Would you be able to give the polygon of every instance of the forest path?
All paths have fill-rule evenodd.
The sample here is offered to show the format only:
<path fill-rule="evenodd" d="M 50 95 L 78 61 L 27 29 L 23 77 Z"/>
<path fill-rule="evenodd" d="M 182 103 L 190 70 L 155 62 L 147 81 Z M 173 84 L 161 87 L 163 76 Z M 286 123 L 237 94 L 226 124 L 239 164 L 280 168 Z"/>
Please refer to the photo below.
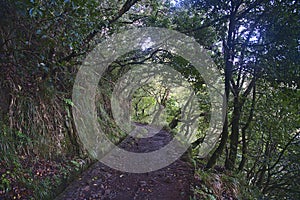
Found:
<path fill-rule="evenodd" d="M 65 191 L 56 198 L 56 200 L 81 200 L 85 199 L 118 200 L 188 200 L 190 195 L 191 195 L 190 186 L 194 178 L 194 174 L 192 166 L 178 158 L 175 162 L 168 166 L 159 170 L 147 173 L 132 173 L 122 172 L 111 168 L 99 162 L 96 163 L 90 167 L 68 186 Z M 147 152 L 159 149 L 167 144 L 172 138 L 171 133 L 161 130 L 152 137 L 136 139 L 137 138 L 127 137 L 119 146 L 129 151 L 136 152 Z M 147 125 L 135 124 L 139 128 L 144 128 L 151 132 L 152 131 L 158 131 L 154 128 Z"/>

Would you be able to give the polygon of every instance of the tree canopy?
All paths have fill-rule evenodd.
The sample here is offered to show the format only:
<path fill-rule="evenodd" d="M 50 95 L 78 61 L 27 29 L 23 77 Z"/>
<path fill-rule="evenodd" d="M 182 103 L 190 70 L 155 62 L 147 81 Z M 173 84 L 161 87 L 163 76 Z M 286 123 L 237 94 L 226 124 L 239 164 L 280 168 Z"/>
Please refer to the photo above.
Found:
<path fill-rule="evenodd" d="M 126 134 L 114 121 L 111 99 L 115 86 L 121 77 L 133 69 L 141 69 L 144 64 L 165 65 L 178 72 L 181 76 L 165 75 L 162 81 L 158 76 L 154 81 L 145 83 L 132 94 L 130 103 L 122 106 L 129 111 L 128 118 L 139 123 L 160 124 L 175 135 L 185 123 L 183 113 L 192 104 L 197 111 L 187 118 L 199 126 L 189 152 L 189 161 L 195 165 L 195 172 L 203 181 L 204 186 L 194 185 L 194 199 L 208 198 L 221 199 L 210 184 L 214 181 L 206 176 L 218 173 L 223 175 L 225 185 L 238 180 L 239 193 L 231 196 L 238 199 L 300 199 L 299 189 L 300 117 L 299 113 L 300 61 L 300 3 L 296 0 L 112 0 L 95 1 L 69 0 L 60 1 L 28 0 L 24 1 L 1 0 L 0 5 L 0 147 L 0 196 L 11 198 L 17 195 L 16 187 L 18 180 L 28 188 L 40 184 L 25 176 L 36 177 L 25 170 L 28 163 L 34 163 L 34 158 L 56 161 L 63 156 L 68 162 L 68 166 L 78 165 L 78 159 L 90 162 L 91 158 L 82 144 L 75 127 L 72 112 L 72 88 L 79 68 L 86 57 L 97 45 L 116 34 L 128 30 L 145 27 L 158 27 L 176 31 L 191 37 L 207 51 L 215 63 L 222 77 L 226 107 L 224 114 L 224 124 L 214 149 L 204 158 L 199 158 L 197 151 L 205 138 L 209 125 L 211 106 L 209 102 L 209 93 L 203 77 L 190 62 L 182 57 L 164 49 L 147 48 L 129 52 L 111 63 L 99 83 L 95 100 L 98 120 L 105 132 L 113 142 L 117 143 L 125 138 Z M 166 84 L 168 81 L 184 79 L 186 83 L 181 87 Z M 191 90 L 200 100 L 197 104 L 186 98 Z M 48 194 L 39 194 L 34 198 L 44 198 Z M 150 72 L 143 79 L 153 79 Z M 34 191 L 40 191 L 41 187 L 36 187 Z M 42 179 L 42 183 L 50 183 Z M 34 192 L 26 194 L 33 196 Z"/>

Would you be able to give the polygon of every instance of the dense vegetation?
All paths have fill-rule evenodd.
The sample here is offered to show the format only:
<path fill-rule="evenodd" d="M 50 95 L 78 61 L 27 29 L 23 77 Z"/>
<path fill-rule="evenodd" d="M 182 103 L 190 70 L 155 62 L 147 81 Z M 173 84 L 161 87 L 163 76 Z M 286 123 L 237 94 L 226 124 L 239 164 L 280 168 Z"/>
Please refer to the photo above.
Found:
<path fill-rule="evenodd" d="M 199 178 L 199 183 L 193 185 L 195 199 L 222 199 L 223 191 L 238 199 L 300 199 L 300 156 L 300 115 L 299 111 L 300 59 L 300 3 L 296 0 L 180 0 L 173 1 L 139 0 L 115 0 L 91 1 L 71 0 L 59 1 L 29 0 L 23 1 L 1 0 L 0 5 L 0 130 L 0 198 L 15 199 L 42 199 L 49 198 L 75 174 L 93 161 L 82 145 L 78 137 L 72 117 L 72 89 L 78 68 L 88 53 L 98 44 L 115 33 L 134 28 L 147 27 L 160 27 L 178 31 L 192 37 L 209 52 L 223 77 L 227 106 L 221 137 L 214 148 L 205 159 L 197 157 L 197 149 L 205 136 L 205 131 L 208 127 L 210 107 L 206 85 L 201 75 L 190 63 L 181 57 L 160 49 L 149 49 L 128 53 L 111 64 L 100 81 L 96 100 L 99 122 L 112 140 L 117 143 L 126 135 L 114 122 L 110 100 L 115 83 L 128 71 L 145 63 L 166 64 L 181 73 L 199 98 L 199 114 L 193 118 L 199 125 L 192 147 L 189 160 L 195 167 L 195 177 Z M 175 134 L 180 124 L 180 110 L 185 108 L 184 95 L 180 89 L 158 80 L 142 86 L 134 93 L 130 107 L 132 120 L 139 122 L 156 124 L 155 119 Z"/>

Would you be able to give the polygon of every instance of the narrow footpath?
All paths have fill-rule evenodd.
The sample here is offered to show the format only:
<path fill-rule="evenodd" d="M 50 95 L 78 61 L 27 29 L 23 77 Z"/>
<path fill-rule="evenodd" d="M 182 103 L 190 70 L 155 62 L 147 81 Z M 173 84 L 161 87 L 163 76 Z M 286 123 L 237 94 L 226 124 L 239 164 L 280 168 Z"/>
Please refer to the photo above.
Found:
<path fill-rule="evenodd" d="M 191 193 L 190 186 L 194 178 L 194 173 L 191 165 L 179 159 L 167 167 L 152 172 L 139 174 L 122 172 L 111 168 L 99 162 L 96 163 L 90 167 L 68 186 L 65 191 L 56 198 L 56 200 L 88 200 L 92 199 L 103 200 L 188 200 Z M 147 152 L 157 150 L 166 145 L 172 138 L 169 132 L 162 130 L 152 137 L 148 138 L 142 138 L 138 139 L 130 137 L 127 138 L 118 146 L 126 150 L 136 152 Z M 154 128 L 147 125 L 137 124 L 135 126 L 139 126 L 149 131 L 156 131 Z"/>

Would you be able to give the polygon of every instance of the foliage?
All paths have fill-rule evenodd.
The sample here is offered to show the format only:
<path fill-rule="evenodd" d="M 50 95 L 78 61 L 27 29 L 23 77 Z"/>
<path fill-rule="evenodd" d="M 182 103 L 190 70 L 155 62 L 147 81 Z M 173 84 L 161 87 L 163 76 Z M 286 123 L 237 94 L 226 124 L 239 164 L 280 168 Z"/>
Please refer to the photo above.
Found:
<path fill-rule="evenodd" d="M 235 1 L 225 0 L 197 0 L 165 1 L 147 0 L 140 1 L 122 0 L 87 1 L 75 0 L 55 1 L 33 0 L 19 1 L 5 0 L 0 2 L 0 123 L 0 167 L 0 196 L 22 198 L 15 195 L 27 195 L 39 199 L 47 198 L 52 184 L 59 185 L 62 176 L 68 176 L 72 165 L 79 172 L 82 168 L 81 158 L 89 160 L 76 132 L 73 122 L 71 92 L 78 66 L 95 45 L 111 35 L 131 28 L 155 26 L 179 31 L 193 37 L 209 51 L 224 78 L 226 100 L 228 104 L 222 135 L 215 149 L 207 160 L 206 169 L 210 169 L 216 164 L 225 166 L 226 173 L 209 171 L 205 172 L 200 171 L 197 159 L 193 158 L 200 184 L 195 187 L 196 195 L 211 199 L 224 198 L 228 195 L 234 198 L 249 199 L 263 198 L 270 199 L 280 198 L 291 199 L 299 199 L 299 118 L 299 57 L 299 11 L 300 5 L 298 1 L 239 0 Z M 197 121 L 199 128 L 195 141 L 200 143 L 208 126 L 210 105 L 205 83 L 199 72 L 187 61 L 181 57 L 160 49 L 130 52 L 110 65 L 99 85 L 96 101 L 99 123 L 114 143 L 120 142 L 126 135 L 113 120 L 111 105 L 110 101 L 114 86 L 118 79 L 135 66 L 145 63 L 166 64 L 180 73 L 200 99 Z M 180 110 L 184 109 L 183 93 L 178 91 L 164 83 L 151 83 L 137 89 L 132 97 L 131 108 L 131 116 L 134 121 L 156 124 L 155 119 L 169 125 L 173 132 L 179 131 L 181 115 Z M 55 176 L 46 175 L 39 179 L 35 165 L 45 166 L 54 165 Z M 31 188 L 27 194 L 19 192 L 25 188 Z M 179 80 L 179 78 L 168 76 L 167 80 Z M 67 162 L 60 162 L 59 158 L 65 158 Z M 192 151 L 196 152 L 196 144 Z M 49 163 L 43 159 L 49 159 Z"/>
<path fill-rule="evenodd" d="M 240 196 L 240 191 L 239 178 L 234 176 L 216 171 L 207 171 L 197 170 L 195 173 L 196 182 L 193 189 L 194 191 L 194 199 L 224 199 L 228 198 L 233 199 L 244 199 L 246 198 Z"/>
<path fill-rule="evenodd" d="M 249 161 L 246 167 L 247 177 L 252 177 L 252 180 L 248 183 L 254 186 L 258 186 L 265 195 L 272 198 L 277 197 L 283 197 L 292 199 L 297 197 L 297 188 L 299 188 L 298 182 L 300 162 L 295 157 L 299 156 L 299 115 L 297 102 L 299 98 L 299 92 L 292 89 L 282 88 L 275 88 L 269 87 L 269 92 L 260 95 L 258 106 L 257 104 L 258 110 L 254 118 L 257 123 L 253 123 L 249 131 L 252 135 L 248 136 L 251 138 L 249 146 L 251 154 L 249 157 Z"/>
<path fill-rule="evenodd" d="M 82 57 L 93 45 L 95 34 L 100 40 L 102 28 L 107 28 L 106 34 L 109 34 L 110 30 L 116 29 L 108 25 L 119 13 L 120 5 L 112 1 L 67 1 L 42 1 L 38 0 L 18 1 L 5 0 L 1 1 L 0 42 L 0 83 L 1 87 L 0 116 L 1 127 L 0 138 L 1 157 L 0 161 L 1 171 L 1 197 L 9 198 L 30 198 L 41 199 L 50 198 L 53 192 L 60 183 L 65 183 L 65 179 L 74 175 L 72 168 L 75 163 L 69 163 L 69 159 L 79 157 L 85 160 L 84 165 L 88 165 L 90 161 L 79 140 L 73 123 L 71 109 L 73 105 L 70 99 L 72 86 L 77 68 L 76 64 L 80 63 Z M 30 171 L 34 171 L 36 166 L 44 167 L 47 163 L 38 161 L 48 158 L 52 166 L 61 165 L 53 174 L 44 173 L 41 179 Z M 30 178 L 26 178 L 25 174 L 29 174 Z M 66 159 L 66 164 L 60 159 Z M 116 131 L 111 131 L 113 136 Z"/>

